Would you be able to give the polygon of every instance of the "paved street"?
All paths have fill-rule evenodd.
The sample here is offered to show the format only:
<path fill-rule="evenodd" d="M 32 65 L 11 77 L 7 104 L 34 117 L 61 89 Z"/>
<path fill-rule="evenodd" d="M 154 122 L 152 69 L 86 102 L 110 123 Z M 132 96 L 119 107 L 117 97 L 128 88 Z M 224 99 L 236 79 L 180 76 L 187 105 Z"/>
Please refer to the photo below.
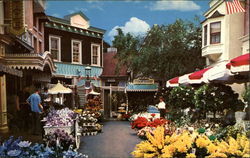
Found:
<path fill-rule="evenodd" d="M 110 121 L 105 123 L 103 129 L 103 133 L 101 133 L 95 136 L 86 136 L 81 138 L 81 145 L 79 151 L 81 153 L 87 154 L 90 158 L 117 158 L 115 157 L 124 158 L 131 157 L 130 153 L 132 152 L 136 144 L 140 143 L 140 139 L 136 136 L 136 132 L 130 128 L 129 122 L 125 121 Z"/>

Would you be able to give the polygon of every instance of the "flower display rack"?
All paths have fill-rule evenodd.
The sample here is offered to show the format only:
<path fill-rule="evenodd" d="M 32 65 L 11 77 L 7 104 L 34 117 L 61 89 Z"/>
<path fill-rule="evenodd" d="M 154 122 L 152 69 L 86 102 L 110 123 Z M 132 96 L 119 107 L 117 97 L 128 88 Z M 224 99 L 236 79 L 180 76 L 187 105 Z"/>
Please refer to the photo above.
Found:
<path fill-rule="evenodd" d="M 98 132 L 96 131 L 94 132 L 84 132 L 83 131 L 82 136 L 92 136 L 97 135 Z"/>

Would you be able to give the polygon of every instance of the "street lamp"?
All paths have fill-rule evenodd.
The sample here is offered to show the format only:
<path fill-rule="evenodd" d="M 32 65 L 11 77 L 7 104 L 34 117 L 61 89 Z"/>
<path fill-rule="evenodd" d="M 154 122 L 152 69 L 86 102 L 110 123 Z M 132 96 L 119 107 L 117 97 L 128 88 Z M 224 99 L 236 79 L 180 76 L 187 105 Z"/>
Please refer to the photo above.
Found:
<path fill-rule="evenodd" d="M 89 66 L 85 67 L 85 73 L 87 78 L 86 79 L 86 80 L 90 80 L 91 72 L 91 68 L 92 67 Z"/>
<path fill-rule="evenodd" d="M 85 73 L 86 77 L 85 86 L 86 89 L 90 89 L 91 83 L 90 79 L 91 73 L 91 68 L 92 67 L 89 66 L 85 67 Z"/>

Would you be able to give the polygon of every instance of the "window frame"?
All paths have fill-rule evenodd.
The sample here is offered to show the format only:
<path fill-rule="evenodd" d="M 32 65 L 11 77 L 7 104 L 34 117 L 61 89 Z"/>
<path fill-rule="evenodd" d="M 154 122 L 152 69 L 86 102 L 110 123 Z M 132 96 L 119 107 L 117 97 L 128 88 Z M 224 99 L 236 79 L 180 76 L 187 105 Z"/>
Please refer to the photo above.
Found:
<path fill-rule="evenodd" d="M 203 46 L 207 46 L 208 44 L 208 40 L 207 42 L 208 36 L 208 25 L 205 25 L 203 28 L 204 32 L 203 37 L 204 35 L 203 40 Z"/>
<path fill-rule="evenodd" d="M 221 21 L 216 21 L 218 22 L 214 22 L 210 23 L 210 30 L 209 32 L 210 36 L 210 44 L 217 44 L 221 43 Z M 217 24 L 215 23 L 220 23 L 220 32 L 211 33 L 212 27 L 211 29 L 212 24 Z M 212 35 L 217 35 L 218 33 L 220 38 L 219 42 L 212 42 L 212 37 L 215 37 Z"/>
<path fill-rule="evenodd" d="M 96 66 L 101 66 L 101 45 L 100 44 L 92 43 L 91 46 L 91 65 Z M 97 52 L 98 55 L 97 64 L 93 64 L 93 47 L 96 46 L 98 47 L 98 54 Z"/>
<path fill-rule="evenodd" d="M 81 40 L 73 39 L 71 41 L 71 62 L 74 64 L 82 64 L 82 41 Z M 74 62 L 73 59 L 73 43 L 75 42 L 79 43 L 79 62 Z"/>
<path fill-rule="evenodd" d="M 60 36 L 50 35 L 49 36 L 49 51 L 52 55 L 51 50 L 51 38 L 59 39 L 58 40 L 58 48 L 59 46 L 58 51 L 58 57 L 57 55 L 58 59 L 53 59 L 54 61 L 61 62 L 61 37 Z"/>

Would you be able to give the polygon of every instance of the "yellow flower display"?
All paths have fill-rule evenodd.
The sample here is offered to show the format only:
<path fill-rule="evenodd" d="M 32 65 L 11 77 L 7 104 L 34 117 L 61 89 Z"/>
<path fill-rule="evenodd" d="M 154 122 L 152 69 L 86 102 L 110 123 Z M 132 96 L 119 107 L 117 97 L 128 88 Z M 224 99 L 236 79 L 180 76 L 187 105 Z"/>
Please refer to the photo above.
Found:
<path fill-rule="evenodd" d="M 217 152 L 216 152 L 212 154 L 208 157 L 211 158 L 227 158 L 227 155 L 223 153 Z"/>
<path fill-rule="evenodd" d="M 139 144 L 136 145 L 135 151 L 131 152 L 134 157 L 160 157 L 164 158 L 175 157 L 186 155 L 187 158 L 193 158 L 201 156 L 195 154 L 194 152 L 190 153 L 192 149 L 196 146 L 199 148 L 205 148 L 207 152 L 207 157 L 210 158 L 218 157 L 219 158 L 225 158 L 230 156 L 246 158 L 250 158 L 250 142 L 248 138 L 244 135 L 237 135 L 237 138 L 229 137 L 224 140 L 216 140 L 212 141 L 205 135 L 200 135 L 194 132 L 190 133 L 187 131 L 182 131 L 182 133 L 173 133 L 170 137 L 169 135 L 164 137 L 164 127 L 157 127 L 153 133 L 154 134 L 147 133 L 146 135 L 149 141 L 143 141 Z M 196 151 L 199 149 L 195 149 Z"/>
<path fill-rule="evenodd" d="M 135 149 L 132 153 L 133 156 L 136 157 L 153 157 L 158 156 L 161 154 L 157 151 L 163 149 L 164 145 L 164 128 L 160 126 L 154 130 L 152 136 L 148 131 L 146 134 L 148 141 L 142 141 L 141 143 L 137 144 Z"/>
<path fill-rule="evenodd" d="M 196 143 L 197 147 L 202 148 L 204 148 L 208 146 L 211 142 L 208 138 L 207 136 L 198 136 L 197 141 L 196 139 Z"/>
<path fill-rule="evenodd" d="M 192 153 L 188 154 L 187 153 L 186 158 L 196 158 L 196 155 Z"/>
<path fill-rule="evenodd" d="M 207 146 L 207 149 L 210 154 L 212 154 L 216 152 L 217 150 L 218 152 L 218 148 L 215 144 L 211 143 L 211 144 Z"/>

